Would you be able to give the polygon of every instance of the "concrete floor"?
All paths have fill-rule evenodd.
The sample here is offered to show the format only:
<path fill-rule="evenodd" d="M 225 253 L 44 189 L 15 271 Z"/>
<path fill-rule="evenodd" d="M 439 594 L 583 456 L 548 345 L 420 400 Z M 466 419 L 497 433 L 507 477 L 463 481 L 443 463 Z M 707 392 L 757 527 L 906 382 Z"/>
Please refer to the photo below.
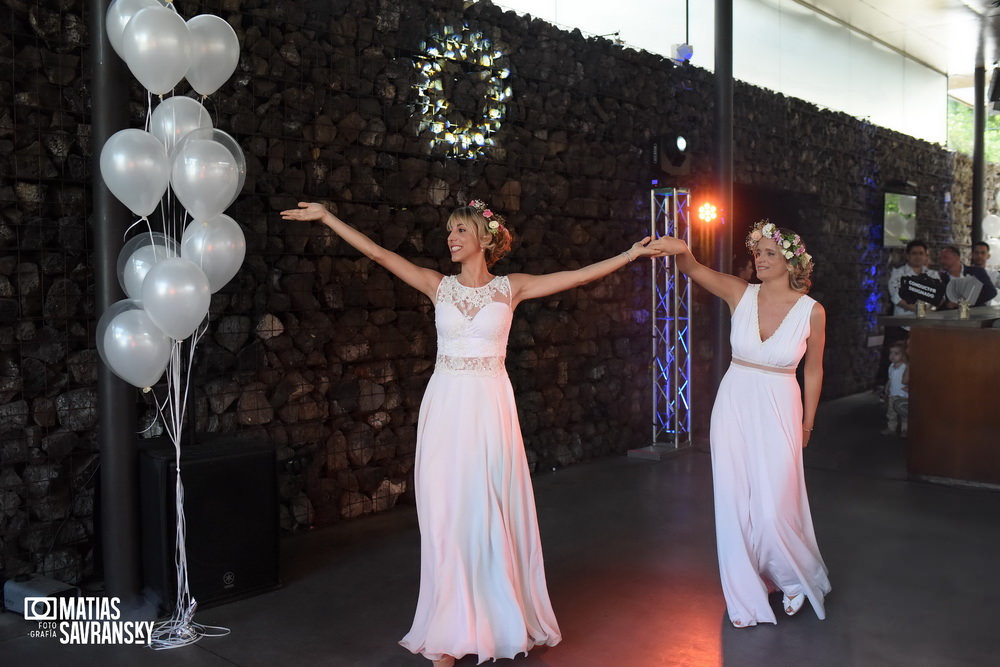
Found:
<path fill-rule="evenodd" d="M 516 664 L 560 667 L 627 666 L 953 666 L 998 664 L 1000 638 L 994 615 L 1000 595 L 1000 578 L 994 568 L 1000 553 L 1000 491 L 909 482 L 905 476 L 902 439 L 880 437 L 881 409 L 873 395 L 858 395 L 822 404 L 813 443 L 806 451 L 807 477 L 817 536 L 833 582 L 825 621 L 818 621 L 808 607 L 790 620 L 778 611 L 779 625 L 736 630 L 727 621 L 718 576 L 714 545 L 709 454 L 701 447 L 657 463 L 621 456 L 536 476 L 535 487 L 551 598 L 565 638 L 557 647 L 535 650 Z M 0 663 L 5 667 L 33 665 L 189 665 L 195 667 L 298 665 L 405 667 L 430 664 L 395 644 L 408 629 L 417 593 L 419 539 L 414 509 L 406 508 L 282 540 L 282 588 L 197 612 L 196 622 L 230 628 L 228 637 L 207 637 L 188 647 L 156 652 L 144 647 L 79 647 L 25 635 L 35 625 L 8 611 L 0 615 Z M 457 664 L 475 665 L 472 656 Z"/>

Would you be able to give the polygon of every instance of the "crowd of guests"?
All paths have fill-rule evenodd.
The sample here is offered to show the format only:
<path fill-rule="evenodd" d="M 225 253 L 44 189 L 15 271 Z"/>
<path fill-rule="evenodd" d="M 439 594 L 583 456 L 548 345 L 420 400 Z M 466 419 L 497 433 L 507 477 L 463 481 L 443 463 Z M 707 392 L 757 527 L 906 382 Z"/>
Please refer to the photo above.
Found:
<path fill-rule="evenodd" d="M 916 310 L 916 300 L 907 298 L 905 294 L 901 294 L 902 279 L 923 274 L 941 283 L 941 287 L 946 290 L 948 282 L 953 279 L 963 277 L 973 277 L 983 285 L 976 299 L 968 305 L 977 306 L 988 305 L 996 299 L 1000 282 L 1000 276 L 997 271 L 986 267 L 990 258 L 989 245 L 983 241 L 973 244 L 971 258 L 973 264 L 967 265 L 962 262 L 959 249 L 952 245 L 943 247 L 938 253 L 938 262 L 939 270 L 930 269 L 931 257 L 927 244 L 920 240 L 912 240 L 907 245 L 905 251 L 905 263 L 893 269 L 890 275 L 888 288 L 894 315 L 905 315 Z M 933 308 L 957 308 L 958 304 L 948 299 L 946 295 L 934 303 L 928 304 Z"/>
<path fill-rule="evenodd" d="M 917 300 L 903 289 L 904 278 L 924 275 L 941 285 L 938 292 L 941 296 L 924 306 L 931 309 L 953 309 L 960 305 L 948 297 L 947 286 L 950 280 L 970 276 L 979 281 L 982 286 L 975 298 L 968 305 L 972 307 L 992 305 L 999 305 L 1000 272 L 988 266 L 991 257 L 989 244 L 979 241 L 972 245 L 969 265 L 963 264 L 959 249 L 952 245 L 941 248 L 938 253 L 937 269 L 930 268 L 931 256 L 927 244 L 920 240 L 911 240 L 905 248 L 905 262 L 891 271 L 887 286 L 894 316 L 912 315 L 917 309 Z M 882 363 L 880 367 L 879 380 L 882 398 L 886 407 L 886 424 L 882 434 L 907 436 L 907 417 L 909 366 L 907 347 L 909 326 L 886 326 L 885 332 Z"/>

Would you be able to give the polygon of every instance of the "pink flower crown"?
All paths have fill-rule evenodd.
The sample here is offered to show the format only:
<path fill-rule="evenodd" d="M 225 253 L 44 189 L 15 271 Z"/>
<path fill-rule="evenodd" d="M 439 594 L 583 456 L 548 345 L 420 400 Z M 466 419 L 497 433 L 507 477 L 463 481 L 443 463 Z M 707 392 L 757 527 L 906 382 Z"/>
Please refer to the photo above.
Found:
<path fill-rule="evenodd" d="M 765 219 L 757 222 L 751 230 L 746 239 L 746 247 L 752 251 L 756 250 L 759 241 L 763 238 L 774 240 L 785 259 L 799 266 L 808 266 L 812 261 L 812 257 L 806 251 L 804 243 L 798 234 L 789 232 L 783 232 L 774 224 Z"/>
<path fill-rule="evenodd" d="M 468 206 L 479 212 L 486 221 L 486 225 L 489 232 L 494 235 L 498 233 L 502 227 L 502 217 L 494 213 L 488 208 L 486 203 L 482 200 L 474 199 L 469 202 Z"/>

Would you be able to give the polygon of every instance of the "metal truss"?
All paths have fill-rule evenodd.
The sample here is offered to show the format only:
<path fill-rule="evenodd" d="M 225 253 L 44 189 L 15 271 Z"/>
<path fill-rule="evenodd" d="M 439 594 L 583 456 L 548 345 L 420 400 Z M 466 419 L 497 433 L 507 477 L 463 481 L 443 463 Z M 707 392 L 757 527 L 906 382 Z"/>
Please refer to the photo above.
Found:
<path fill-rule="evenodd" d="M 653 445 L 668 445 L 678 449 L 691 446 L 691 280 L 679 270 L 674 259 L 669 257 L 654 260 L 652 272 L 652 333 L 653 353 L 652 376 L 653 398 Z M 682 239 L 690 245 L 691 227 L 689 219 L 690 190 L 678 188 L 651 189 L 651 233 L 654 237 L 670 236 Z"/>

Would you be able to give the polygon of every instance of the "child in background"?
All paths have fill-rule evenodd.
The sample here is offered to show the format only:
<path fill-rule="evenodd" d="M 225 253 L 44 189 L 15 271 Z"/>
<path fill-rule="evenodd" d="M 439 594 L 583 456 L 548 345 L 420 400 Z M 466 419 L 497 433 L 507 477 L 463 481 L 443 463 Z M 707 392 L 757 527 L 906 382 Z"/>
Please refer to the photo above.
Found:
<path fill-rule="evenodd" d="M 889 354 L 888 380 L 884 390 L 883 396 L 886 402 L 886 409 L 887 427 L 881 431 L 883 435 L 897 435 L 897 426 L 902 437 L 907 437 L 908 397 L 909 367 L 905 341 L 899 341 L 890 345 Z"/>

